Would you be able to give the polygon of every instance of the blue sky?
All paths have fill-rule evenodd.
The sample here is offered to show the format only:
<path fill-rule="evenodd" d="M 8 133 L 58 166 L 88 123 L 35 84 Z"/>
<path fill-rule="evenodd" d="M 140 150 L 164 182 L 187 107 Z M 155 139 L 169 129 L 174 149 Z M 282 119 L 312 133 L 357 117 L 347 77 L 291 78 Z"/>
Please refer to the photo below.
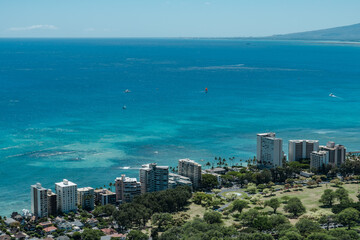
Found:
<path fill-rule="evenodd" d="M 360 0 L 223 0 L 0 0 L 0 37 L 228 37 L 263 36 L 319 29 L 360 23 Z"/>

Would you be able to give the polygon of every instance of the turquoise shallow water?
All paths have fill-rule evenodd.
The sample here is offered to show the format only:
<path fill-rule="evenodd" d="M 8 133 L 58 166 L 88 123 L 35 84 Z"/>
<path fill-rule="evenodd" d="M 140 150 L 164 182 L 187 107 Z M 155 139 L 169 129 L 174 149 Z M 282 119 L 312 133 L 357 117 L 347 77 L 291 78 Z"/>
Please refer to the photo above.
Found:
<path fill-rule="evenodd" d="M 256 154 L 256 132 L 274 131 L 284 139 L 284 149 L 287 150 L 287 140 L 300 138 L 319 139 L 323 144 L 330 140 L 346 145 L 349 150 L 360 150 L 360 123 L 359 119 L 360 101 L 360 46 L 338 45 L 297 42 L 273 42 L 224 40 L 102 39 L 22 40 L 2 39 L 0 46 L 0 215 L 7 215 L 12 211 L 30 207 L 30 185 L 40 181 L 47 188 L 54 188 L 54 182 L 67 178 L 82 187 L 87 186 L 99 187 L 112 181 L 123 173 L 138 178 L 138 169 L 143 163 L 156 162 L 162 165 L 175 166 L 178 159 L 187 157 L 200 161 L 212 160 L 214 156 L 231 157 L 246 159 Z M 336 98 L 328 97 L 329 93 L 335 93 Z M 130 89 L 132 93 L 124 93 L 124 89 Z M 210 90 L 204 94 L 205 86 Z"/>

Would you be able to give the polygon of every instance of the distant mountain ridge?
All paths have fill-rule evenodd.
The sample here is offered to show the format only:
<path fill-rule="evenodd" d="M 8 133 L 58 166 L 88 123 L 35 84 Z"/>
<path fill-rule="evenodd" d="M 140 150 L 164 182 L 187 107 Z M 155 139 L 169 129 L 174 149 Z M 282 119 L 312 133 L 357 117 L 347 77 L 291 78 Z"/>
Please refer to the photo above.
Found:
<path fill-rule="evenodd" d="M 360 24 L 351 25 L 326 29 L 311 31 L 296 33 L 277 35 L 266 37 L 266 39 L 285 40 L 318 40 L 341 41 L 360 41 Z"/>

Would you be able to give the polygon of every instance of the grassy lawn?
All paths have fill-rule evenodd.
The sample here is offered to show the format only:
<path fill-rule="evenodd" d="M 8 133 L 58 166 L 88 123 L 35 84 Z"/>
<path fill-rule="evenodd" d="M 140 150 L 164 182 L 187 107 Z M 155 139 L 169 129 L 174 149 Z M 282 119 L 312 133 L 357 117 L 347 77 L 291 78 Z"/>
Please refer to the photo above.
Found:
<path fill-rule="evenodd" d="M 191 203 L 187 208 L 186 206 L 186 210 L 182 212 L 177 213 L 177 214 L 186 213 L 190 216 L 189 220 L 191 220 L 195 218 L 196 217 L 202 218 L 206 210 L 204 206 L 203 208 L 201 205 L 194 204 L 196 203 Z"/>
<path fill-rule="evenodd" d="M 302 202 L 306 208 L 307 212 L 313 209 L 322 209 L 331 212 L 331 208 L 323 208 L 319 200 L 325 189 L 331 189 L 335 191 L 338 188 L 330 186 L 330 184 L 324 185 L 326 184 L 322 184 L 318 187 L 312 188 L 308 188 L 304 187 L 302 191 L 297 191 L 291 190 L 290 192 L 286 192 L 278 191 L 280 192 L 275 192 L 273 196 L 269 197 L 264 197 L 261 199 L 265 201 L 275 197 L 280 198 L 284 196 L 294 197 L 298 197 Z M 343 187 L 349 191 L 349 195 L 353 200 L 358 201 L 356 196 L 358 191 L 359 184 L 344 184 Z M 289 215 L 283 210 L 284 205 L 283 203 L 277 211 L 285 215 Z M 273 210 L 269 207 L 267 207 L 261 211 L 267 211 L 269 212 Z M 299 219 L 290 219 L 291 223 L 296 223 Z M 251 207 L 255 207 L 253 204 Z"/>
<path fill-rule="evenodd" d="M 230 192 L 225 192 L 221 194 L 221 195 L 225 197 L 232 194 L 236 194 L 238 198 L 242 198 L 248 195 L 244 192 L 242 191 L 228 191 Z"/>
<path fill-rule="evenodd" d="M 329 185 L 321 184 L 319 187 L 311 188 L 302 187 L 303 191 L 296 191 L 292 190 L 289 192 L 281 192 L 283 191 L 274 192 L 274 195 L 270 197 L 262 197 L 262 200 L 265 201 L 275 197 L 280 198 L 284 196 L 294 197 L 298 197 L 302 202 L 306 208 L 307 212 L 314 208 L 318 209 L 322 209 L 331 212 L 331 208 L 322 208 L 319 200 L 325 189 L 331 189 L 335 190 L 338 188 Z M 196 203 L 191 203 L 184 211 L 174 214 L 179 215 L 185 213 L 191 217 L 187 220 L 190 221 L 196 217 L 203 218 L 204 213 L 206 212 L 206 208 L 200 205 L 194 204 Z M 348 190 L 351 198 L 357 201 L 357 195 L 359 184 L 344 184 L 343 187 Z M 237 223 L 231 215 L 229 215 L 228 219 L 223 218 L 224 223 L 226 226 L 230 226 L 234 223 Z M 241 193 L 242 195 L 238 197 L 240 198 L 247 196 L 247 194 L 243 192 L 239 191 L 232 191 L 221 194 L 224 196 L 235 193 Z M 277 211 L 287 216 L 290 215 L 283 210 L 284 205 L 283 203 Z M 259 211 L 271 212 L 274 211 L 269 207 L 264 208 Z M 294 225 L 299 219 L 293 219 L 289 218 L 290 222 Z M 255 208 L 260 206 L 256 205 L 250 204 L 250 208 L 243 210 L 246 211 L 251 208 Z"/>
<path fill-rule="evenodd" d="M 331 189 L 335 191 L 338 188 L 330 186 L 330 184 L 326 185 L 321 183 L 320 187 L 310 188 L 306 188 L 306 187 L 301 191 L 295 191 L 291 190 L 291 192 L 276 192 L 274 197 L 278 197 L 280 198 L 284 196 L 294 197 L 298 197 L 302 202 L 308 211 L 309 210 L 313 208 L 320 208 L 321 204 L 319 200 L 325 189 Z M 357 184 L 344 184 L 343 187 L 347 190 L 349 191 L 349 195 L 353 200 L 357 200 L 357 197 L 356 197 L 359 185 Z M 264 201 L 265 200 L 269 198 L 263 197 Z"/>

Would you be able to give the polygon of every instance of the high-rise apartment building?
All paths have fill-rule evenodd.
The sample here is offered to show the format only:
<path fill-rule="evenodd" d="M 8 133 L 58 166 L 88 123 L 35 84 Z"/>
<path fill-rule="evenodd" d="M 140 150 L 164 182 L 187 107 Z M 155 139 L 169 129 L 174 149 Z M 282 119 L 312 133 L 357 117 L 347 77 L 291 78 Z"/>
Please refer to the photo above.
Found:
<path fill-rule="evenodd" d="M 94 189 L 91 187 L 86 187 L 82 188 L 78 188 L 77 191 L 77 203 L 83 208 L 81 209 L 89 210 L 91 210 L 90 211 L 94 209 Z"/>
<path fill-rule="evenodd" d="M 48 204 L 47 193 L 47 189 L 42 187 L 40 183 L 36 183 L 35 185 L 31 185 L 31 210 L 34 215 L 35 216 L 39 218 L 47 217 L 48 215 Z"/>
<path fill-rule="evenodd" d="M 141 194 L 141 184 L 142 183 L 138 182 L 136 178 L 131 178 L 124 176 L 126 175 L 121 175 L 121 177 L 115 179 L 116 199 L 118 201 L 124 202 L 128 202 L 132 201 L 134 197 Z"/>
<path fill-rule="evenodd" d="M 141 193 L 152 192 L 160 191 L 165 190 L 168 188 L 169 168 L 168 166 L 159 166 L 158 167 L 156 163 L 149 163 L 151 164 L 142 165 L 142 167 L 140 170 Z"/>
<path fill-rule="evenodd" d="M 278 138 L 275 137 L 275 133 L 264 133 L 260 134 L 257 134 L 257 159 L 259 167 L 266 168 L 270 168 L 281 167 L 284 158 L 284 154 L 282 148 L 282 139 Z"/>
<path fill-rule="evenodd" d="M 57 214 L 57 195 L 54 193 L 49 189 L 48 189 L 47 193 L 48 209 L 48 216 L 56 216 Z"/>
<path fill-rule="evenodd" d="M 321 167 L 326 166 L 329 162 L 329 152 L 327 151 L 313 151 L 310 155 L 310 168 L 320 169 Z"/>
<path fill-rule="evenodd" d="M 317 140 L 291 140 L 289 141 L 288 150 L 288 160 L 291 161 L 298 161 L 302 159 L 310 159 L 310 154 L 314 151 L 318 151 L 319 149 L 319 141 Z"/>
<path fill-rule="evenodd" d="M 333 166 L 340 166 L 345 161 L 346 157 L 346 147 L 345 147 L 342 145 L 337 144 L 336 146 L 334 142 L 329 141 L 326 145 L 327 146 L 320 146 L 319 149 L 323 151 L 327 151 L 329 154 L 329 164 L 331 164 Z"/>
<path fill-rule="evenodd" d="M 61 182 L 57 183 L 55 183 L 55 189 L 57 196 L 57 200 L 58 212 L 65 213 L 67 213 L 71 211 L 76 211 L 77 209 L 77 184 L 74 183 L 65 179 Z"/>
<path fill-rule="evenodd" d="M 188 159 L 180 159 L 178 163 L 178 174 L 189 178 L 192 182 L 194 190 L 195 189 L 199 188 L 201 183 L 201 165 L 198 163 L 197 163 L 194 161 L 187 158 Z"/>

